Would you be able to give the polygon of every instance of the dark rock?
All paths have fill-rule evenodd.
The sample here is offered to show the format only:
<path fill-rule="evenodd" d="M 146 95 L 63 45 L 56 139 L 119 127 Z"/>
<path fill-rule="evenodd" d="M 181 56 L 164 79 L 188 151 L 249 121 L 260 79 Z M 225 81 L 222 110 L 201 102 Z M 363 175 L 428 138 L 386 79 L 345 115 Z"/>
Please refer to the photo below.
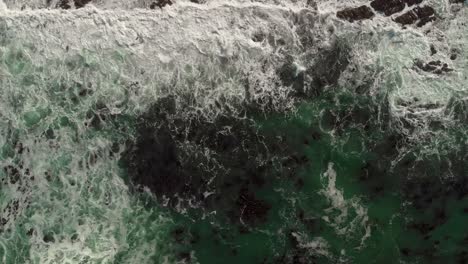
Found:
<path fill-rule="evenodd" d="M 435 16 L 435 12 L 433 8 L 429 6 L 424 6 L 422 7 L 417 7 L 395 18 L 395 22 L 396 22 L 402 25 L 407 25 L 416 23 L 416 26 L 419 27 L 423 26 L 429 22 L 434 21 L 435 21 L 436 17 Z"/>
<path fill-rule="evenodd" d="M 173 4 L 171 0 L 158 0 L 158 1 L 151 3 L 150 8 L 151 9 L 156 9 L 154 8 L 158 7 L 162 9 L 164 6 L 168 5 L 172 5 Z"/>
<path fill-rule="evenodd" d="M 386 0 L 376 0 L 371 2 L 371 5 L 376 11 L 384 13 L 387 17 L 393 14 L 402 11 L 405 7 L 405 3 L 404 5 L 403 1 L 393 0 L 388 1 Z"/>
<path fill-rule="evenodd" d="M 75 8 L 81 8 L 87 5 L 92 0 L 60 0 L 57 5 L 58 8 L 66 9 L 70 9 L 72 7 L 71 4 L 72 3 L 74 3 Z"/>
<path fill-rule="evenodd" d="M 405 6 L 411 6 L 422 3 L 423 0 L 373 0 L 370 5 L 373 8 L 377 11 L 383 13 L 387 16 L 397 13 L 403 10 L 404 10 Z"/>
<path fill-rule="evenodd" d="M 76 9 L 77 8 L 81 8 L 88 4 L 88 3 L 92 1 L 90 0 L 74 0 L 75 4 Z"/>
<path fill-rule="evenodd" d="M 450 68 L 449 68 L 447 63 L 443 63 L 439 60 L 435 61 L 431 61 L 427 63 L 425 63 L 419 60 L 418 60 L 416 61 L 415 62 L 415 66 L 420 69 L 424 71 L 436 74 L 440 74 L 450 72 L 454 70 Z"/>
<path fill-rule="evenodd" d="M 71 8 L 70 1 L 71 0 L 61 0 L 57 5 L 57 7 L 64 9 L 69 9 Z"/>
<path fill-rule="evenodd" d="M 347 20 L 351 22 L 368 19 L 373 18 L 374 14 L 371 9 L 367 6 L 364 5 L 359 7 L 353 8 L 348 8 L 337 12 L 337 17 L 341 19 Z"/>

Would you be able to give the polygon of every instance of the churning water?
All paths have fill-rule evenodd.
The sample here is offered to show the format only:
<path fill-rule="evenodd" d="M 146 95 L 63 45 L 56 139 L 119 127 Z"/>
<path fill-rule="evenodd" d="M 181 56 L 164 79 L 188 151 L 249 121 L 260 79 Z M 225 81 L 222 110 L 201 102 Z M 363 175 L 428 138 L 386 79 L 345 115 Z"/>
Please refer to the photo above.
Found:
<path fill-rule="evenodd" d="M 468 9 L 462 0 L 357 0 L 349 1 L 327 0 L 231 0 L 157 0 L 73 0 L 0 0 L 0 251 L 0 263 L 299 263 L 468 263 Z"/>

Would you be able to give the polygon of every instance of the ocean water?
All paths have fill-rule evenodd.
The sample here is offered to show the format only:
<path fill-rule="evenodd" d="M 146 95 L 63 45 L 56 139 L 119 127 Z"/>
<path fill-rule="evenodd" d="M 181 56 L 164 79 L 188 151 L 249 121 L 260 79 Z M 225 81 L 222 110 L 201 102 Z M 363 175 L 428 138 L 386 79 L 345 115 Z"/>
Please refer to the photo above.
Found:
<path fill-rule="evenodd" d="M 253 263 L 468 263 L 468 10 L 464 1 L 410 1 L 389 11 L 379 11 L 375 1 L 299 0 L 226 0 L 186 1 L 106 0 L 86 1 L 0 0 L 0 219 L 0 264 L 35 263 Z M 400 17 L 428 5 L 435 13 L 427 22 L 423 16 L 405 25 Z M 368 18 L 345 19 L 340 12 L 364 5 L 369 9 Z"/>

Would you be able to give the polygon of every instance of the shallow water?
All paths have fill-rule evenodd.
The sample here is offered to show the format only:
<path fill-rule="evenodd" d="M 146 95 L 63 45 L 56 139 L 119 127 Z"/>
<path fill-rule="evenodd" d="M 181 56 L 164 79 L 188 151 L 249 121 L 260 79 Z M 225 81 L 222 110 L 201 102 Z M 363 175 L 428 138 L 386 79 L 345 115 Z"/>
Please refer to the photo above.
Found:
<path fill-rule="evenodd" d="M 3 0 L 0 4 L 0 202 L 0 263 L 393 263 L 468 263 L 468 233 L 465 227 L 468 217 L 468 93 L 467 4 L 427 0 L 415 6 L 431 6 L 438 16 L 419 28 L 417 23 L 401 26 L 396 18 L 415 8 L 409 5 L 389 16 L 374 10 L 372 18 L 352 22 L 336 17 L 340 10 L 370 4 L 366 1 L 217 1 L 178 1 L 156 9 L 151 1 L 92 1 L 80 9 L 80 0 L 64 11 L 61 1 L 31 1 Z"/>

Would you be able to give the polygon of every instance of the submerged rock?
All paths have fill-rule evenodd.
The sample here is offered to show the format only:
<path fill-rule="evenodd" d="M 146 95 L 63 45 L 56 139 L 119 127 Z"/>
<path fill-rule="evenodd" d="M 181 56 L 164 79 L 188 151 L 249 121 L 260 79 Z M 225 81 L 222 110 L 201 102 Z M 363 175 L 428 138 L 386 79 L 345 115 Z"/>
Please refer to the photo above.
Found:
<path fill-rule="evenodd" d="M 136 139 L 129 143 L 122 158 L 126 166 L 131 183 L 138 191 L 139 187 L 147 187 L 160 202 L 176 210 L 194 206 L 210 211 L 216 210 L 220 215 L 224 215 L 234 223 L 250 226 L 254 226 L 266 222 L 271 205 L 267 201 L 257 196 L 258 189 L 269 188 L 272 178 L 281 173 L 273 165 L 276 159 L 280 159 L 290 152 L 278 138 L 260 134 L 251 121 L 224 116 L 219 117 L 212 122 L 196 118 L 185 120 L 176 115 L 175 100 L 172 96 L 159 101 L 139 118 Z M 283 166 L 288 172 L 301 164 L 301 159 L 293 159 Z"/>
<path fill-rule="evenodd" d="M 369 19 L 375 16 L 372 10 L 367 6 L 364 5 L 359 7 L 353 8 L 347 8 L 343 10 L 337 12 L 337 17 L 341 19 L 347 20 L 351 22 L 368 19 Z"/>
<path fill-rule="evenodd" d="M 160 199 L 168 198 L 171 205 L 175 206 L 178 202 L 177 197 L 188 199 L 197 192 L 198 185 L 202 184 L 194 178 L 200 179 L 200 175 L 197 174 L 197 168 L 184 168 L 178 155 L 180 150 L 177 145 L 172 135 L 167 116 L 171 112 L 170 99 L 162 100 L 141 117 L 137 128 L 138 136 L 124 155 L 124 159 L 127 163 L 129 175 L 134 183 L 146 187 Z"/>

